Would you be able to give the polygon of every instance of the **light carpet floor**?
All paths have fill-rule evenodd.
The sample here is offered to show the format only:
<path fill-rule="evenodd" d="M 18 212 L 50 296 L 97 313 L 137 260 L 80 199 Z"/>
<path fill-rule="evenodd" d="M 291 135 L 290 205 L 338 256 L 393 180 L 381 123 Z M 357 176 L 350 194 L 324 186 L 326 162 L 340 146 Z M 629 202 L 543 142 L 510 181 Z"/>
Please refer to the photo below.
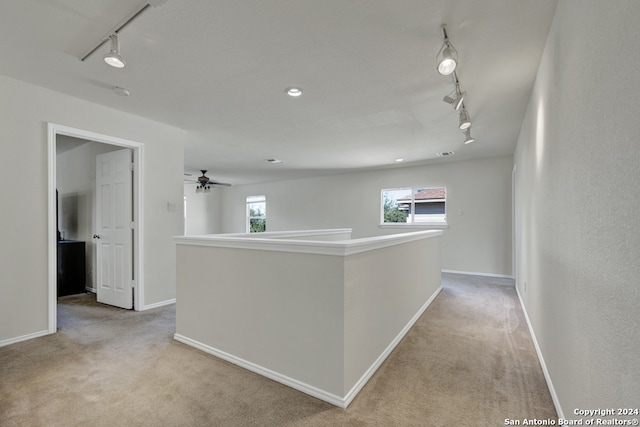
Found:
<path fill-rule="evenodd" d="M 93 294 L 61 297 L 58 302 L 58 333 L 0 348 L 0 426 L 369 426 L 502 426 L 505 419 L 557 418 L 512 280 L 443 273 L 443 290 L 345 411 L 173 340 L 175 328 L 175 306 L 169 306 L 138 313 L 97 304 Z"/>

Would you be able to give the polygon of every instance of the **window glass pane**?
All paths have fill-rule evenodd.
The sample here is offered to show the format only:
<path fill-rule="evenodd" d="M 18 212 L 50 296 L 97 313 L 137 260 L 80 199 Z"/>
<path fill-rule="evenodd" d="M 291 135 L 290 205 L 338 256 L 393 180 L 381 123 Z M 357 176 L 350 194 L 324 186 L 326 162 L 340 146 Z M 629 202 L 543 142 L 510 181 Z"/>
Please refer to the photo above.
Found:
<path fill-rule="evenodd" d="M 249 214 L 250 217 L 264 217 L 266 214 L 266 202 L 261 202 L 257 203 L 250 203 L 248 204 Z"/>
<path fill-rule="evenodd" d="M 392 190 L 383 190 L 383 223 L 406 223 L 411 204 L 411 189 L 396 189 Z"/>
<path fill-rule="evenodd" d="M 413 214 L 414 212 L 413 222 L 418 223 L 422 223 L 426 222 L 430 223 L 437 222 L 445 222 L 445 187 L 435 187 L 433 188 L 417 188 L 413 190 L 414 204 Z"/>
<path fill-rule="evenodd" d="M 250 196 L 246 198 L 246 213 L 247 217 L 246 222 L 247 232 L 262 232 L 266 231 L 266 196 L 262 195 L 258 196 Z"/>
<path fill-rule="evenodd" d="M 264 218 L 251 218 L 249 222 L 250 227 L 249 232 L 251 233 L 258 232 L 262 232 L 266 231 L 266 219 Z"/>
<path fill-rule="evenodd" d="M 418 187 L 414 188 L 407 188 L 382 190 L 382 223 L 432 224 L 446 224 L 446 191 L 445 187 Z"/>

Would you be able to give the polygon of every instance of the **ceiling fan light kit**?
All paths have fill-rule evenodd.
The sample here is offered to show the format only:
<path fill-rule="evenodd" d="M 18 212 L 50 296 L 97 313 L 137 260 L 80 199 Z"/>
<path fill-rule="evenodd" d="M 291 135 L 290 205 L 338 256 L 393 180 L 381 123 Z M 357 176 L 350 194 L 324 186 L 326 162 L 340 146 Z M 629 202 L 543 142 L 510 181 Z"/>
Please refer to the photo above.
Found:
<path fill-rule="evenodd" d="M 231 184 L 214 181 L 207 177 L 206 174 L 207 170 L 200 170 L 203 176 L 198 177 L 196 182 L 197 184 L 196 189 L 196 193 L 211 193 L 211 186 L 223 186 L 230 187 Z"/>
<path fill-rule="evenodd" d="M 453 91 L 444 97 L 443 101 L 453 106 L 454 110 L 459 111 L 459 129 L 464 132 L 465 138 L 464 143 L 467 144 L 474 142 L 474 138 L 470 136 L 471 120 L 464 103 L 467 93 L 462 91 L 456 70 L 458 69 L 458 56 L 457 52 L 449 40 L 445 24 L 441 27 L 443 34 L 444 42 L 436 57 L 436 68 L 441 75 L 451 75 L 453 80 L 454 86 Z"/>

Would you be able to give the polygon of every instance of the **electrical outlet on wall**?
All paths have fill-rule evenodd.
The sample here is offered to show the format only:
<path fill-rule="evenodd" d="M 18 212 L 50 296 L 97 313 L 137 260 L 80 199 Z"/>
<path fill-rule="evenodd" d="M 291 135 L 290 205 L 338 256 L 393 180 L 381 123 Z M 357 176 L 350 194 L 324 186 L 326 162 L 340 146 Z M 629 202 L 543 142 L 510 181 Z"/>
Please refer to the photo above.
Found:
<path fill-rule="evenodd" d="M 167 202 L 167 210 L 170 212 L 175 212 L 176 210 L 176 204 L 171 202 Z"/>

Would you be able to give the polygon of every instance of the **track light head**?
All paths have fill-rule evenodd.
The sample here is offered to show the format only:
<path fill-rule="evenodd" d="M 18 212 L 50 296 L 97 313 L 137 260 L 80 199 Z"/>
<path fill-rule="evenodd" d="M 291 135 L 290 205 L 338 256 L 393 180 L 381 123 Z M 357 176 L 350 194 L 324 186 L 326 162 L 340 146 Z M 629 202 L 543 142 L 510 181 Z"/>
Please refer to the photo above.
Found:
<path fill-rule="evenodd" d="M 456 111 L 460 109 L 463 104 L 464 99 L 466 95 L 466 92 L 461 92 L 463 93 L 457 93 L 457 95 L 454 101 L 453 106 Z"/>
<path fill-rule="evenodd" d="M 111 42 L 111 48 L 109 52 L 104 56 L 104 61 L 109 65 L 116 68 L 125 68 L 126 63 L 120 54 L 119 40 L 117 34 L 112 34 L 109 38 Z"/>
<path fill-rule="evenodd" d="M 461 130 L 465 130 L 471 126 L 471 121 L 467 112 L 463 105 L 460 112 L 459 121 L 459 127 Z"/>
<path fill-rule="evenodd" d="M 459 110 L 463 103 L 464 99 L 466 95 L 466 92 L 460 92 L 459 87 L 455 87 L 457 88 L 449 94 L 443 98 L 443 101 L 452 105 L 455 110 Z"/>
<path fill-rule="evenodd" d="M 471 136 L 470 132 L 471 128 L 469 127 L 464 131 L 465 139 L 464 144 L 469 144 L 474 142 L 476 140 Z"/>
<path fill-rule="evenodd" d="M 436 67 L 438 71 L 441 75 L 449 75 L 454 72 L 457 66 L 458 60 L 458 55 L 456 50 L 449 41 L 446 30 L 446 26 L 443 25 L 442 29 L 444 38 L 444 42 L 441 48 L 436 57 Z"/>
<path fill-rule="evenodd" d="M 456 69 L 457 65 L 457 52 L 449 42 L 446 40 L 438 55 L 437 62 L 437 68 L 438 72 L 442 75 L 450 75 Z"/>

